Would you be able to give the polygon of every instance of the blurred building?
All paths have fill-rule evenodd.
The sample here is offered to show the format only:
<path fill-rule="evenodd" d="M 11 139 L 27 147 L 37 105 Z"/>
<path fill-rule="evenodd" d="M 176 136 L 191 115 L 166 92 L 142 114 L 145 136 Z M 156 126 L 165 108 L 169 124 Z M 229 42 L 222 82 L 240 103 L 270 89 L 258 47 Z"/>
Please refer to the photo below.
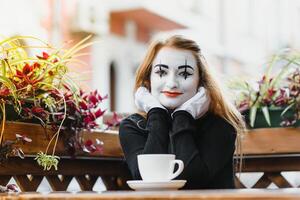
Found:
<path fill-rule="evenodd" d="M 88 65 L 76 66 L 72 68 L 73 75 L 85 89 L 98 89 L 102 95 L 108 94 L 110 99 L 104 103 L 104 107 L 112 111 L 125 112 L 131 112 L 135 110 L 133 100 L 133 90 L 135 72 L 146 52 L 150 39 L 164 37 L 174 34 L 180 34 L 195 40 L 199 43 L 203 54 L 208 62 L 209 66 L 223 82 L 235 76 L 242 78 L 257 78 L 262 71 L 269 56 L 284 47 L 299 48 L 300 43 L 298 35 L 300 22 L 300 0 L 247 0 L 243 1 L 237 0 L 166 0 L 162 1 L 140 0 L 51 0 L 44 1 L 34 0 L 0 0 L 1 5 L 0 32 L 4 36 L 21 35 L 34 35 L 48 41 L 57 46 L 61 46 L 65 41 L 73 40 L 77 41 L 90 34 L 94 35 L 95 44 L 86 50 L 91 54 L 82 58 Z"/>

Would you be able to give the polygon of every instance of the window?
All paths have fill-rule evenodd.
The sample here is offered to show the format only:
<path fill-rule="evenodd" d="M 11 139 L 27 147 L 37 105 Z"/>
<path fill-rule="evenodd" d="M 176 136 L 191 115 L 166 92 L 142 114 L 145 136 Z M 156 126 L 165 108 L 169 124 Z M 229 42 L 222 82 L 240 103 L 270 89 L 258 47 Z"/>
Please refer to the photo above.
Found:
<path fill-rule="evenodd" d="M 111 62 L 109 72 L 110 84 L 109 82 L 110 86 L 109 90 L 110 107 L 110 111 L 115 111 L 116 107 L 115 108 L 116 91 L 116 87 L 115 83 L 116 81 L 115 64 L 114 62 Z"/>

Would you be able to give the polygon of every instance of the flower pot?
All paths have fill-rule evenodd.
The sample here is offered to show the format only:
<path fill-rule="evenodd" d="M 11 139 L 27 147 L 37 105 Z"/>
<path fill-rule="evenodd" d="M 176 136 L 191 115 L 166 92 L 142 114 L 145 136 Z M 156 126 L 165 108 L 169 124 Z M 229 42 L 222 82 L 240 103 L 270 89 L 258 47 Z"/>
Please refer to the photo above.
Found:
<path fill-rule="evenodd" d="M 280 109 L 269 109 L 269 113 L 271 125 L 268 124 L 263 113 L 259 108 L 257 111 L 254 125 L 252 128 L 250 125 L 250 110 L 246 110 L 243 114 L 245 117 L 246 123 L 250 129 L 255 128 L 262 128 L 279 127 L 283 127 L 279 124 L 283 121 L 284 118 L 281 115 L 282 111 L 283 113 L 284 108 Z M 284 117 L 289 117 L 293 116 L 294 113 L 293 110 L 288 110 L 284 115 Z M 296 124 L 289 126 L 289 127 L 299 127 L 300 125 L 300 120 L 297 120 Z M 288 126 L 284 126 L 287 127 L 288 127 Z"/>

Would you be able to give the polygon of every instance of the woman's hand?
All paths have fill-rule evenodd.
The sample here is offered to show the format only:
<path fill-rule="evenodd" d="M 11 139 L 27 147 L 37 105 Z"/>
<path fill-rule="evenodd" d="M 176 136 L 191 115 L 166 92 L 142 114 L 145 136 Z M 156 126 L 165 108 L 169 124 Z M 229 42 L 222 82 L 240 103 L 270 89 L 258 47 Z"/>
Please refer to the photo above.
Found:
<path fill-rule="evenodd" d="M 198 91 L 194 96 L 177 108 L 175 110 L 173 113 L 177 112 L 175 111 L 183 110 L 188 112 L 192 115 L 194 119 L 197 119 L 204 115 L 208 110 L 209 108 L 210 102 L 210 98 L 207 94 L 206 89 L 203 87 L 199 87 Z"/>
<path fill-rule="evenodd" d="M 156 107 L 166 109 L 166 108 L 162 106 L 158 100 L 151 94 L 147 88 L 143 87 L 139 87 L 136 92 L 135 95 L 135 103 L 138 109 L 138 110 L 143 111 L 147 113 L 148 113 L 149 110 Z"/>

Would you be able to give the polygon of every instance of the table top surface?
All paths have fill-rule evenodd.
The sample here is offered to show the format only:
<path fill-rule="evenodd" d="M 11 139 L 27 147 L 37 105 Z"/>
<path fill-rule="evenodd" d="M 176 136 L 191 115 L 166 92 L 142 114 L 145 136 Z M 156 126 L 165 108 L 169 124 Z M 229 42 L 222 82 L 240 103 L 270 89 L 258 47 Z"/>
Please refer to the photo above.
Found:
<path fill-rule="evenodd" d="M 235 199 L 233 200 L 242 199 L 300 199 L 300 188 L 290 188 L 288 189 L 241 189 L 219 190 L 190 190 L 168 191 L 107 191 L 99 193 L 93 192 L 84 192 L 76 193 L 64 192 L 42 193 L 33 192 L 25 193 L 20 193 L 0 194 L 0 200 L 5 199 L 15 200 L 52 199 L 75 199 L 79 200 L 84 199 L 100 199 L 120 199 L 124 200 L 135 199 L 197 199 L 229 199 Z"/>

